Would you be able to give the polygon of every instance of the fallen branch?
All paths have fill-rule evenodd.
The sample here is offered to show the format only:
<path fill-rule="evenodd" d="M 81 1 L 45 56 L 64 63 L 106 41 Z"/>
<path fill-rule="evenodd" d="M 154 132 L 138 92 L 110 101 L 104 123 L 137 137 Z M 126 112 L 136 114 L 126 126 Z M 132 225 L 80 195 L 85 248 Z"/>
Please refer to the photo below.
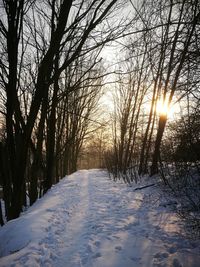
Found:
<path fill-rule="evenodd" d="M 150 187 L 155 185 L 156 184 L 151 184 L 149 185 L 148 185 L 140 187 L 135 188 L 134 191 L 138 190 L 142 190 L 142 189 Z"/>

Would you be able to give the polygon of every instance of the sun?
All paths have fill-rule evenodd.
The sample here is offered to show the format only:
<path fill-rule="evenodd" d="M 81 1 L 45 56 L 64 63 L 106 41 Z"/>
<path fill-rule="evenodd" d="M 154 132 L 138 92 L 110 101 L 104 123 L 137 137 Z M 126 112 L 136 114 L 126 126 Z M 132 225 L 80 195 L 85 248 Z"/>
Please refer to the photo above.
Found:
<path fill-rule="evenodd" d="M 159 115 L 165 116 L 169 118 L 169 119 L 173 119 L 175 114 L 176 114 L 177 111 L 178 113 L 178 107 L 175 103 L 175 105 L 169 105 L 167 101 L 164 101 L 160 99 L 160 100 L 157 101 L 156 108 L 156 113 Z"/>
<path fill-rule="evenodd" d="M 162 100 L 158 100 L 156 104 L 156 113 L 160 115 L 167 116 L 169 116 L 170 110 L 170 109 L 167 103 Z"/>

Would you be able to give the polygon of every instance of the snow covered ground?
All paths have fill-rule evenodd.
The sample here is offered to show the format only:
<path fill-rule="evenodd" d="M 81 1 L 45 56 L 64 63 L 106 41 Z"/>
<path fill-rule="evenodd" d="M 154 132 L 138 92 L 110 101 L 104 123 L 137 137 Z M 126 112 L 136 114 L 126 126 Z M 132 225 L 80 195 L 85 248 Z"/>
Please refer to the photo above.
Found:
<path fill-rule="evenodd" d="M 166 200 L 157 185 L 151 186 L 138 190 L 134 189 L 148 184 L 148 182 L 130 187 L 120 182 L 115 183 L 108 178 L 107 173 L 99 170 L 81 170 L 65 178 L 51 189 L 43 198 L 39 200 L 27 211 L 23 213 L 21 217 L 8 223 L 0 229 L 0 266 L 20 266 L 35 267 L 39 266 L 72 267 L 135 267 L 142 266 L 196 267 L 200 267 L 200 242 L 189 240 L 183 235 L 182 223 L 173 211 L 173 203 Z"/>

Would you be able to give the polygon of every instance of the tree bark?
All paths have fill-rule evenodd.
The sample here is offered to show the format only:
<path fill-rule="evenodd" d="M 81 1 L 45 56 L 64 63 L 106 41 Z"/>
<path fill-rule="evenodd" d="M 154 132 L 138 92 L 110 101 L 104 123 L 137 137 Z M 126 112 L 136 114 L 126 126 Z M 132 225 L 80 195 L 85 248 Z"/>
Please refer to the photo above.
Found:
<path fill-rule="evenodd" d="M 151 170 L 151 173 L 149 174 L 153 175 L 157 173 L 158 173 L 158 162 L 160 154 L 160 148 L 163 135 L 165 127 L 167 120 L 167 116 L 163 115 L 162 114 L 159 118 L 159 122 L 157 134 L 156 138 L 155 147 L 153 155 Z"/>

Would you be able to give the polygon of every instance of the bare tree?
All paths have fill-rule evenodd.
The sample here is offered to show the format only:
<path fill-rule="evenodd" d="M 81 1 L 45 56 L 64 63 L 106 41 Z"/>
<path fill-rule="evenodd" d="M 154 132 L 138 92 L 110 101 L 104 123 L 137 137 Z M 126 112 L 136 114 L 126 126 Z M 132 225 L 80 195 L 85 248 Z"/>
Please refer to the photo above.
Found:
<path fill-rule="evenodd" d="M 26 187 L 25 178 L 29 159 L 28 159 L 30 151 L 34 151 L 36 157 L 34 163 L 40 164 L 41 158 L 41 152 L 43 145 L 43 137 L 45 133 L 45 126 L 47 121 L 47 155 L 46 176 L 51 177 L 45 180 L 45 192 L 51 186 L 53 171 L 51 167 L 52 159 L 51 153 L 55 148 L 54 140 L 52 136 L 54 129 L 55 113 L 58 102 L 58 80 L 67 67 L 68 67 L 81 56 L 87 55 L 95 49 L 114 38 L 116 34 L 121 34 L 123 26 L 117 28 L 115 25 L 111 30 L 109 23 L 104 25 L 105 34 L 94 30 L 99 25 L 110 15 L 113 10 L 117 0 L 105 1 L 106 0 L 83 1 L 44 1 L 42 4 L 38 1 L 28 1 L 16 0 L 14 1 L 3 1 L 1 8 L 4 17 L 0 19 L 1 49 L 1 53 L 3 56 L 0 62 L 1 72 L 0 70 L 1 84 L 5 90 L 6 104 L 6 142 L 5 149 L 7 153 L 7 174 L 5 178 L 9 183 L 10 198 L 7 203 L 8 209 L 7 217 L 9 219 L 18 217 L 23 205 Z M 29 79 L 28 83 L 24 83 L 25 71 L 29 70 Z M 38 142 L 36 148 L 32 137 L 38 137 Z M 36 196 L 36 191 L 32 190 L 34 196 L 33 202 Z M 28 93 L 21 95 L 22 89 Z M 38 131 L 35 130 L 38 124 Z M 51 106 L 48 104 L 51 100 Z M 37 180 L 33 182 L 37 184 Z"/>

